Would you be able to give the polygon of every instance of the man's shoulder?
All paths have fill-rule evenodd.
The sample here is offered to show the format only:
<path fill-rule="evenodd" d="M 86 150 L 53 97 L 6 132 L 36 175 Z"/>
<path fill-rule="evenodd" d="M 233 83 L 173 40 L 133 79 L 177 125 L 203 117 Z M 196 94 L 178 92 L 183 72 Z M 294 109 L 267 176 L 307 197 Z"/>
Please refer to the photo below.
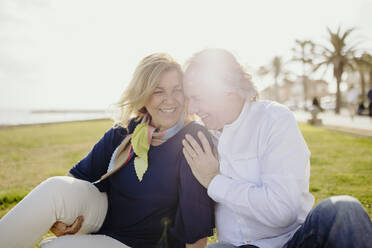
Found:
<path fill-rule="evenodd" d="M 183 131 L 193 136 L 196 136 L 199 131 L 200 131 L 206 135 L 210 135 L 209 131 L 202 125 L 194 121 L 192 121 L 185 126 Z"/>
<path fill-rule="evenodd" d="M 289 109 L 288 107 L 284 105 L 274 101 L 265 100 L 263 101 L 258 101 L 254 103 L 253 104 L 253 111 L 255 115 L 259 116 L 264 119 L 275 120 L 285 118 L 293 118 L 293 114 Z"/>
<path fill-rule="evenodd" d="M 187 134 L 193 136 L 198 142 L 199 140 L 197 133 L 198 135 L 198 132 L 202 132 L 209 142 L 211 144 L 213 144 L 213 139 L 211 133 L 202 125 L 194 121 L 193 121 L 189 123 L 183 128 L 182 133 L 183 136 Z"/>

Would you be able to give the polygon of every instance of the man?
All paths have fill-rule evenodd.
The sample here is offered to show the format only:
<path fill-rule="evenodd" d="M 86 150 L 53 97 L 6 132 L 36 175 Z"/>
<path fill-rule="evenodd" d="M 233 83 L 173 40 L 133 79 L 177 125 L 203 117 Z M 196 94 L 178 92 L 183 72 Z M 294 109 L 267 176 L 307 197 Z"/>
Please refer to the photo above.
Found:
<path fill-rule="evenodd" d="M 299 129 L 292 113 L 285 107 L 277 103 L 268 101 L 256 101 L 257 92 L 248 73 L 244 71 L 233 55 L 222 49 L 208 49 L 200 52 L 193 56 L 187 66 L 184 79 L 185 93 L 189 100 L 188 107 L 190 112 L 198 115 L 207 128 L 214 130 L 218 138 L 217 153 L 211 148 L 203 135 L 199 134 L 202 147 L 188 134 L 183 141 L 183 152 L 195 176 L 203 186 L 207 188 L 209 196 L 216 202 L 216 222 L 217 232 L 220 243 L 213 244 L 207 247 L 258 247 L 262 248 L 297 247 L 368 247 L 372 241 L 372 224 L 367 214 L 359 202 L 354 198 L 346 196 L 335 197 L 325 200 L 311 210 L 314 200 L 313 196 L 309 193 L 310 153 Z"/>

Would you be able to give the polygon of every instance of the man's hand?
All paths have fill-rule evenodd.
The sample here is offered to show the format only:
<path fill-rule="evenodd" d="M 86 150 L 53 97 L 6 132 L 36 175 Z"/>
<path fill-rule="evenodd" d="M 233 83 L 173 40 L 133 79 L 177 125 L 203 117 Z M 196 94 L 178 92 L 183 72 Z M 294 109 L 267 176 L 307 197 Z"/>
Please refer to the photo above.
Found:
<path fill-rule="evenodd" d="M 60 221 L 55 222 L 51 228 L 50 231 L 56 235 L 57 237 L 62 236 L 68 234 L 73 234 L 77 233 L 80 229 L 84 220 L 83 216 L 78 216 L 80 217 L 77 217 L 73 224 L 69 226 L 64 223 Z"/>
<path fill-rule="evenodd" d="M 219 164 L 218 160 L 214 154 L 213 155 L 212 149 L 207 139 L 202 132 L 198 131 L 198 136 L 202 145 L 202 149 L 200 146 L 192 136 L 187 134 L 182 142 L 183 144 L 183 153 L 193 173 L 196 178 L 200 183 L 202 185 L 207 189 L 211 181 L 219 172 Z"/>

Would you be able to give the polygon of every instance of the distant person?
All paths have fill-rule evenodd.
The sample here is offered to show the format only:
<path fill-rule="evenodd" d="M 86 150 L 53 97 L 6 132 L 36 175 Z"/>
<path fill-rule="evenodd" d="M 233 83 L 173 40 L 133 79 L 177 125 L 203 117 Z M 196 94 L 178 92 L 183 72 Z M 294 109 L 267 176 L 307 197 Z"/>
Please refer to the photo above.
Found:
<path fill-rule="evenodd" d="M 286 107 L 275 102 L 257 100 L 258 94 L 250 76 L 236 60 L 230 52 L 220 49 L 207 49 L 196 54 L 189 60 L 185 73 L 184 85 L 190 113 L 194 113 L 199 116 L 207 128 L 215 131 L 218 142 L 216 152 L 209 144 L 202 133 L 198 134 L 202 142 L 201 147 L 192 136 L 187 136 L 183 142 L 185 156 L 195 176 L 208 191 L 209 196 L 216 202 L 216 225 L 219 242 L 208 246 L 210 248 L 258 247 L 263 248 L 298 248 L 313 247 L 342 248 L 371 248 L 372 234 L 372 224 L 368 215 L 358 200 L 349 196 L 337 196 L 324 200 L 313 208 L 314 198 L 309 191 L 310 169 L 310 153 L 292 112 Z"/>
<path fill-rule="evenodd" d="M 206 129 L 198 124 L 189 121 L 185 114 L 185 101 L 182 82 L 183 74 L 179 65 L 166 54 L 153 54 L 143 59 L 138 66 L 128 87 L 124 92 L 118 104 L 120 108 L 120 116 L 114 127 L 107 131 L 103 137 L 94 147 L 89 154 L 69 171 L 69 175 L 49 178 L 38 186 L 0 220 L 0 248 L 30 248 L 50 229 L 59 237 L 41 243 L 41 248 L 123 248 L 127 247 L 138 248 L 166 247 L 171 248 L 201 248 L 206 245 L 207 237 L 213 235 L 214 220 L 213 201 L 208 197 L 206 189 L 195 179 L 182 153 L 182 140 L 186 133 L 196 138 L 196 133 L 201 132 L 211 141 Z M 65 235 L 75 233 L 79 230 L 83 235 Z"/>
<path fill-rule="evenodd" d="M 351 119 L 353 119 L 357 111 L 358 104 L 358 100 L 359 92 L 354 86 L 355 85 L 351 85 L 347 93 L 347 105 Z"/>
<path fill-rule="evenodd" d="M 372 89 L 370 89 L 367 94 L 367 96 L 369 100 L 369 107 L 368 105 L 369 112 L 369 116 L 372 117 Z"/>
<path fill-rule="evenodd" d="M 317 97 L 314 97 L 312 101 L 312 107 L 318 109 L 320 113 L 322 110 L 323 112 L 323 110 Z"/>
<path fill-rule="evenodd" d="M 365 102 L 361 101 L 360 102 L 357 109 L 357 114 L 359 115 L 363 115 L 364 110 L 365 112 L 366 106 L 365 108 L 364 103 Z"/>
<path fill-rule="evenodd" d="M 308 123 L 312 125 L 320 125 L 322 124 L 322 120 L 318 118 L 318 114 L 323 111 L 323 110 L 320 105 L 320 103 L 317 97 L 314 97 L 312 101 L 312 109 L 311 107 L 310 111 L 312 118 L 308 120 Z"/>

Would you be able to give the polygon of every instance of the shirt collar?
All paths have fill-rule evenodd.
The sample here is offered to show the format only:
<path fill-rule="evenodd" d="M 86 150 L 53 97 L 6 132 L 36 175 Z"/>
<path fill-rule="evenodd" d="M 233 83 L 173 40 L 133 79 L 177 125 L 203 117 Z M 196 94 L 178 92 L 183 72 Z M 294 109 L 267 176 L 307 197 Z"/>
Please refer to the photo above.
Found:
<path fill-rule="evenodd" d="M 247 101 L 244 104 L 242 109 L 237 119 L 232 122 L 233 123 L 227 124 L 225 125 L 222 131 L 223 132 L 228 129 L 238 126 L 242 121 L 246 114 L 249 110 L 252 103 L 253 102 Z"/>

